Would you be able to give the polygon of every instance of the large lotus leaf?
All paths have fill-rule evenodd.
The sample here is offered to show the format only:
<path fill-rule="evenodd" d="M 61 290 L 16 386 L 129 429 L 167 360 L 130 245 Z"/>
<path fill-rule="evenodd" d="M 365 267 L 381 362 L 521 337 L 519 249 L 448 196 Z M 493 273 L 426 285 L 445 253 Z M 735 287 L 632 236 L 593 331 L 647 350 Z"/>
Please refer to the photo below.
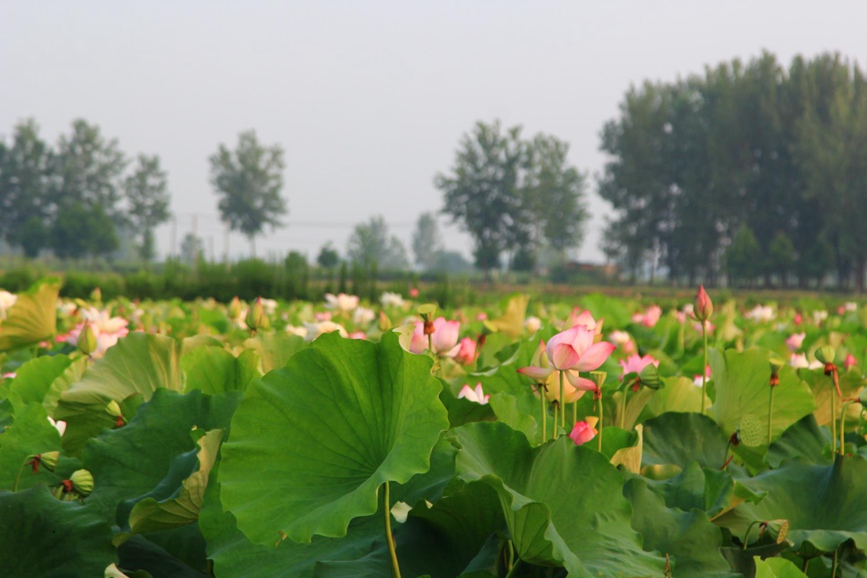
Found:
<path fill-rule="evenodd" d="M 304 339 L 297 335 L 277 332 L 271 333 L 260 333 L 244 342 L 244 347 L 252 349 L 260 355 L 260 368 L 263 373 L 267 373 L 275 369 L 284 367 L 290 358 L 296 353 L 306 348 L 307 344 Z"/>
<path fill-rule="evenodd" d="M 294 578 L 312 578 L 316 561 L 333 560 L 355 560 L 372 551 L 376 542 L 384 537 L 384 525 L 381 515 L 354 519 L 349 525 L 346 536 L 339 538 L 329 538 L 314 536 L 310 544 L 299 544 L 287 539 L 275 544 L 264 545 L 254 544 L 238 529 L 235 517 L 230 513 L 223 511 L 221 504 L 221 484 L 214 482 L 213 477 L 205 496 L 204 504 L 199 516 L 199 527 L 206 539 L 208 556 L 213 562 L 215 575 L 219 578 L 270 578 L 276 576 L 290 576 Z M 215 472 L 221 467 L 218 462 Z"/>
<path fill-rule="evenodd" d="M 795 564 L 786 559 L 778 557 L 774 557 L 763 560 L 759 557 L 755 557 L 754 560 L 756 568 L 755 578 L 807 578 L 807 575 L 802 572 Z"/>
<path fill-rule="evenodd" d="M 232 414 L 240 401 L 241 392 L 231 392 L 216 396 L 208 396 L 196 390 L 184 395 L 166 390 L 158 390 L 149 402 L 141 405 L 135 418 L 122 428 L 104 431 L 100 436 L 87 444 L 82 456 L 83 464 L 95 475 L 95 489 L 87 500 L 116 522 L 123 530 L 127 528 L 129 514 L 135 503 L 148 497 L 161 501 L 171 497 L 180 490 L 183 480 L 190 476 L 196 468 L 198 447 L 191 434 L 194 427 L 201 430 L 228 429 Z"/>
<path fill-rule="evenodd" d="M 236 357 L 222 347 L 207 346 L 193 349 L 182 356 L 180 363 L 185 375 L 185 391 L 198 389 L 208 394 L 217 394 L 229 391 L 244 391 L 252 379 L 259 376 L 257 353 L 252 349 L 245 350 Z"/>
<path fill-rule="evenodd" d="M 16 577 L 83 576 L 102 576 L 106 568 L 116 560 L 115 550 L 111 543 L 111 531 L 105 520 L 78 503 L 61 501 L 53 497 L 47 487 L 41 486 L 18 492 L 0 492 L 0 561 L 3 576 Z"/>
<path fill-rule="evenodd" d="M 463 424 L 478 421 L 491 421 L 496 419 L 494 412 L 490 404 L 486 404 L 482 405 L 464 398 L 459 398 L 451 391 L 451 387 L 445 382 L 443 389 L 440 395 L 440 399 L 447 410 L 451 427 L 456 427 Z"/>
<path fill-rule="evenodd" d="M 648 465 L 662 465 L 671 464 L 684 468 L 692 461 L 696 461 L 703 467 L 718 469 L 724 463 L 728 437 L 711 418 L 696 413 L 665 413 L 644 423 L 644 434 L 643 464 Z"/>
<path fill-rule="evenodd" d="M 16 303 L 7 311 L 6 318 L 0 322 L 0 352 L 30 346 L 52 338 L 56 332 L 56 304 L 61 283 L 55 278 L 48 278 L 31 287 L 28 291 L 19 294 Z"/>
<path fill-rule="evenodd" d="M 781 437 L 772 444 L 765 457 L 765 461 L 769 466 L 776 468 L 788 461 L 798 461 L 818 465 L 830 465 L 833 461 L 830 453 L 825 454 L 825 447 L 830 448 L 831 436 L 828 428 L 820 428 L 816 420 L 815 415 L 811 414 L 803 418 L 785 431 Z"/>
<path fill-rule="evenodd" d="M 826 377 L 821 369 L 810 371 L 801 368 L 798 372 L 811 389 L 815 398 L 816 407 L 815 414 L 818 425 L 831 427 L 831 397 L 836 394 L 831 375 Z M 856 397 L 861 389 L 865 384 L 858 369 L 853 368 L 846 372 L 840 371 L 838 378 L 839 385 L 844 398 Z M 859 404 L 850 404 L 846 416 L 849 424 L 857 421 L 861 408 Z M 842 403 L 838 395 L 835 401 L 836 409 L 835 419 L 839 422 Z"/>
<path fill-rule="evenodd" d="M 62 354 L 53 356 L 43 356 L 35 358 L 22 365 L 10 387 L 9 398 L 15 406 L 20 407 L 28 403 L 41 403 L 51 415 L 57 405 L 60 395 L 81 378 L 88 361 L 82 357 L 74 360 Z"/>
<path fill-rule="evenodd" d="M 713 348 L 708 354 L 716 393 L 714 403 L 708 411 L 721 426 L 724 432 L 729 435 L 737 430 L 745 413 L 757 416 L 762 423 L 767 424 L 769 413 L 770 376 L 771 372 L 769 361 L 771 351 L 756 348 L 740 352 L 728 349 L 724 354 Z M 813 411 L 816 407 L 809 387 L 797 375 L 792 368 L 785 366 L 779 372 L 779 385 L 775 387 L 772 439 L 776 439 L 790 426 Z M 765 447 L 770 442 L 765 440 Z"/>
<path fill-rule="evenodd" d="M 40 468 L 38 475 L 34 475 L 30 466 L 22 467 L 29 456 L 59 450 L 61 442 L 59 432 L 49 423 L 44 407 L 33 402 L 16 413 L 14 423 L 0 435 L 0 490 L 11 490 L 20 471 L 19 489 L 54 479 L 44 468 Z"/>
<path fill-rule="evenodd" d="M 640 536 L 631 527 L 631 507 L 622 494 L 623 478 L 602 454 L 585 447 L 577 447 L 567 436 L 533 449 L 522 434 L 501 423 L 476 423 L 463 426 L 454 431 L 455 439 L 461 448 L 456 459 L 456 475 L 467 482 L 482 481 L 497 490 L 517 553 L 523 560 L 540 565 L 565 566 L 571 575 L 588 577 L 597 575 L 660 576 L 665 562 L 660 556 L 642 550 Z"/>
<path fill-rule="evenodd" d="M 386 334 L 379 344 L 328 334 L 317 339 L 311 347 L 296 353 L 282 369 L 275 370 L 251 386 L 233 419 L 231 437 L 222 449 L 223 463 L 220 474 L 224 507 L 236 516 L 239 528 L 255 543 L 274 543 L 281 532 L 294 541 L 309 542 L 314 534 L 342 537 L 351 519 L 376 513 L 378 489 L 385 482 L 406 482 L 415 474 L 429 470 L 431 451 L 448 424 L 447 413 L 439 399 L 440 383 L 430 375 L 430 358 L 404 352 L 396 335 Z"/>
<path fill-rule="evenodd" d="M 181 578 L 207 578 L 211 575 L 198 571 L 189 565 L 192 561 L 182 561 L 164 548 L 162 544 L 157 544 L 143 536 L 137 534 L 118 548 L 118 564 L 125 570 L 123 575 L 132 578 L 158 578 L 162 577 Z M 207 563 L 204 559 L 204 551 L 198 556 L 201 560 L 195 567 L 205 568 Z M 176 541 L 173 545 L 178 546 L 179 536 L 172 536 Z M 197 539 L 201 543 L 201 535 Z M 196 529 L 188 525 L 191 530 Z M 163 532 L 164 535 L 172 532 Z"/>
<path fill-rule="evenodd" d="M 85 371 L 81 379 L 61 394 L 55 414 L 55 418 L 67 421 L 67 430 L 64 439 L 64 449 L 74 454 L 80 452 L 85 442 L 99 434 L 103 428 L 110 427 L 114 419 L 109 419 L 105 411 L 106 405 L 112 400 L 120 403 L 133 397 L 147 402 L 158 388 L 181 391 L 183 387 L 183 377 L 179 364 L 182 342 L 170 337 L 136 332 L 123 338 Z M 127 421 L 134 416 L 123 414 Z"/>
<path fill-rule="evenodd" d="M 676 376 L 663 379 L 665 386 L 657 391 L 655 395 L 648 401 L 647 407 L 654 415 L 658 416 L 666 412 L 699 412 L 701 408 L 701 402 L 702 390 L 700 386 L 695 386 L 693 380 L 682 376 Z M 711 404 L 710 397 L 706 395 L 706 407 Z"/>
<path fill-rule="evenodd" d="M 793 464 L 783 468 L 763 473 L 751 479 L 741 481 L 755 492 L 767 492 L 767 496 L 757 504 L 744 504 L 720 519 L 719 523 L 731 529 L 735 534 L 743 535 L 751 521 L 782 519 L 790 520 L 788 539 L 794 542 L 796 549 L 800 549 L 802 543 L 808 542 L 823 552 L 831 552 L 842 543 L 849 539 L 853 540 L 857 548 L 863 551 L 867 546 L 867 488 L 864 482 L 867 477 L 867 461 L 859 458 L 837 458 L 832 466 L 820 466 Z"/>
<path fill-rule="evenodd" d="M 721 554 L 719 549 L 722 544 L 722 534 L 719 528 L 711 523 L 705 513 L 699 509 L 684 510 L 667 507 L 662 498 L 648 488 L 646 481 L 634 477 L 626 482 L 623 492 L 632 505 L 634 510 L 632 526 L 644 537 L 644 547 L 654 549 L 673 556 L 673 577 L 733 577 L 738 575 L 732 573 L 729 564 Z"/>
<path fill-rule="evenodd" d="M 524 324 L 527 306 L 530 299 L 528 295 L 523 295 L 519 294 L 509 298 L 505 306 L 505 313 L 501 316 L 487 321 L 485 325 L 503 333 L 513 339 L 519 337 L 524 329 Z"/>
<path fill-rule="evenodd" d="M 219 447 L 225 432 L 219 428 L 209 432 L 198 440 L 198 455 L 199 469 L 183 481 L 179 495 L 169 499 L 158 501 L 152 497 L 146 498 L 136 503 L 129 515 L 130 534 L 134 534 L 174 528 L 193 523 L 197 520 L 202 504 L 210 473 L 216 460 Z"/>

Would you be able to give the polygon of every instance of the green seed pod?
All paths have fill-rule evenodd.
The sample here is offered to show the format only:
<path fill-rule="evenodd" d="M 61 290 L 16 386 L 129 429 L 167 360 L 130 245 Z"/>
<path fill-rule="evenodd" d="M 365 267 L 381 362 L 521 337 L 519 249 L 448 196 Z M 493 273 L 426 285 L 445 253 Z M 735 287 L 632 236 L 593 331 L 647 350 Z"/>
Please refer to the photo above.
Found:
<path fill-rule="evenodd" d="M 94 485 L 94 480 L 92 475 L 88 470 L 82 469 L 74 471 L 70 478 L 74 490 L 82 496 L 87 496 L 93 491 Z"/>
<path fill-rule="evenodd" d="M 590 374 L 591 379 L 596 383 L 597 387 L 601 390 L 602 386 L 607 378 L 607 372 L 601 371 L 591 371 Z"/>
<path fill-rule="evenodd" d="M 48 470 L 53 472 L 55 469 L 59 458 L 60 452 L 58 451 L 53 451 L 49 452 L 43 453 L 40 456 L 40 463 Z"/>
<path fill-rule="evenodd" d="M 123 417 L 121 409 L 117 401 L 113 400 L 106 405 L 105 411 L 112 417 Z"/>
<path fill-rule="evenodd" d="M 89 356 L 92 353 L 97 350 L 98 346 L 97 338 L 94 330 L 89 321 L 85 321 L 79 336 L 77 344 L 80 351 L 84 354 Z"/>
<path fill-rule="evenodd" d="M 825 345 L 816 350 L 815 355 L 816 359 L 821 362 L 825 364 L 834 363 L 836 355 L 835 348 L 829 345 Z"/>
<path fill-rule="evenodd" d="M 642 384 L 647 387 L 653 389 L 659 389 L 664 386 L 664 384 L 661 379 L 658 369 L 652 362 L 644 367 L 639 374 L 639 378 Z"/>

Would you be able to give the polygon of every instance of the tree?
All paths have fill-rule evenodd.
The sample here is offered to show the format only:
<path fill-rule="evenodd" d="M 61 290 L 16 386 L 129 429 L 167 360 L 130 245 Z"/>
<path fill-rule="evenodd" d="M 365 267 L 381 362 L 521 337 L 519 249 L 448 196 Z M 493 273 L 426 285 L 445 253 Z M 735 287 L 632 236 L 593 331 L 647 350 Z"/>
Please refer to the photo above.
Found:
<path fill-rule="evenodd" d="M 521 128 L 516 126 L 502 132 L 499 120 L 489 125 L 478 121 L 471 134 L 465 134 L 462 138 L 449 174 L 436 174 L 434 185 L 445 194 L 443 212 L 474 238 L 474 254 L 476 266 L 488 273 L 499 267 L 502 252 L 512 251 L 527 243 L 531 235 L 521 194 L 521 168 L 526 159 L 524 143 L 520 139 Z"/>
<path fill-rule="evenodd" d="M 400 270 L 408 268 L 408 260 L 405 248 L 399 239 L 394 236 L 389 237 L 389 232 L 387 224 L 383 216 L 374 216 L 366 223 L 361 223 L 356 226 L 349 240 L 347 250 L 347 257 L 349 261 L 366 269 L 372 268 Z"/>
<path fill-rule="evenodd" d="M 241 133 L 234 151 L 221 144 L 215 154 L 210 157 L 210 181 L 220 199 L 218 205 L 223 220 L 229 223 L 230 229 L 239 231 L 249 239 L 255 257 L 255 237 L 261 234 L 266 225 L 275 228 L 283 224 L 280 218 L 287 213 L 286 203 L 282 196 L 284 160 L 282 148 L 278 145 L 267 147 L 260 144 L 253 129 Z"/>
<path fill-rule="evenodd" d="M 107 255 L 118 248 L 119 241 L 113 220 L 106 212 L 101 205 L 87 205 L 79 201 L 63 209 L 58 214 L 50 234 L 51 240 L 51 246 L 56 256 L 62 259 L 75 258 L 83 258 L 89 256 Z"/>
<path fill-rule="evenodd" d="M 340 262 L 339 254 L 330 241 L 323 245 L 317 258 L 317 264 L 324 269 L 331 270 Z"/>
<path fill-rule="evenodd" d="M 795 253 L 793 243 L 784 232 L 780 231 L 776 235 L 771 242 L 768 248 L 766 270 L 777 275 L 782 286 L 786 288 L 788 275 L 790 274 L 795 260 Z"/>
<path fill-rule="evenodd" d="M 168 189 L 166 172 L 160 167 L 160 162 L 157 156 L 138 155 L 137 165 L 133 172 L 124 180 L 123 188 L 128 204 L 128 219 L 134 231 L 139 237 L 139 255 L 141 259 L 148 262 L 152 260 L 155 255 L 155 251 L 153 231 L 159 225 L 167 221 L 171 215 L 169 210 L 170 196 Z"/>
<path fill-rule="evenodd" d="M 569 165 L 567 157 L 570 145 L 553 136 L 538 134 L 527 146 L 527 177 L 523 188 L 524 200 L 533 230 L 534 239 L 532 254 L 523 256 L 525 260 L 538 261 L 538 249 L 545 242 L 553 248 L 563 261 L 567 249 L 580 246 L 589 215 L 584 198 L 586 186 L 585 177 L 574 167 Z"/>
<path fill-rule="evenodd" d="M 182 240 L 180 248 L 180 256 L 181 262 L 190 266 L 194 266 L 198 260 L 203 258 L 204 252 L 204 244 L 202 239 L 192 233 L 187 233 Z"/>
<path fill-rule="evenodd" d="M 754 234 L 747 224 L 742 224 L 734 238 L 732 243 L 727 249 L 725 255 L 726 267 L 733 282 L 740 280 L 750 283 L 756 279 L 761 272 L 762 252 Z"/>
<path fill-rule="evenodd" d="M 47 229 L 50 207 L 50 189 L 53 154 L 50 148 L 38 135 L 38 126 L 32 118 L 18 124 L 14 129 L 11 147 L 0 141 L 0 231 L 8 243 L 22 247 L 27 257 L 34 259 L 42 248 L 48 246 Z"/>
<path fill-rule="evenodd" d="M 429 212 L 425 212 L 419 216 L 416 226 L 416 230 L 413 235 L 412 246 L 416 264 L 425 270 L 431 270 L 435 268 L 443 251 L 442 242 L 437 222 L 435 216 Z"/>

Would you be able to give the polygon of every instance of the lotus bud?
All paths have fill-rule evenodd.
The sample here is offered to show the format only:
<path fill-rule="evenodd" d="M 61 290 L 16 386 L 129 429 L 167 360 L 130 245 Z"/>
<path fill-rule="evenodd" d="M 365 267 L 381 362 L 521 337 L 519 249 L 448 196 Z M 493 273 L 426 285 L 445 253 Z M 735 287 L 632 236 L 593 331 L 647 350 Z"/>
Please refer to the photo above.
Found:
<path fill-rule="evenodd" d="M 778 373 L 785 363 L 782 359 L 775 355 L 772 355 L 769 359 L 769 363 L 771 371 L 771 375 L 769 381 L 770 386 L 774 387 L 780 384 Z"/>
<path fill-rule="evenodd" d="M 866 388 L 861 391 L 859 398 L 859 402 L 860 402 L 862 406 L 867 407 L 867 388 Z"/>
<path fill-rule="evenodd" d="M 418 313 L 422 318 L 424 323 L 423 330 L 425 335 L 430 335 L 434 333 L 434 318 L 437 308 L 436 304 L 429 303 L 418 307 Z"/>
<path fill-rule="evenodd" d="M 96 303 L 101 303 L 102 299 L 102 295 L 101 290 L 98 286 L 91 292 L 90 296 L 90 300 Z"/>
<path fill-rule="evenodd" d="M 393 325 L 389 317 L 385 313 L 384 311 L 380 311 L 378 325 L 379 323 L 379 328 L 383 333 L 388 331 L 392 329 Z"/>
<path fill-rule="evenodd" d="M 47 470 L 54 472 L 59 458 L 60 452 L 58 451 L 52 451 L 38 455 L 39 461 Z"/>
<path fill-rule="evenodd" d="M 270 328 L 270 321 L 264 310 L 261 297 L 258 297 L 249 311 L 246 318 L 247 325 L 253 330 L 257 330 L 262 329 L 266 330 Z"/>
<path fill-rule="evenodd" d="M 85 469 L 79 469 L 72 473 L 69 480 L 72 484 L 72 488 L 79 494 L 82 496 L 87 496 L 93 491 L 94 485 L 94 479 L 91 473 Z"/>
<path fill-rule="evenodd" d="M 702 285 L 700 285 L 699 289 L 694 302 L 694 309 L 693 309 L 696 319 L 703 322 L 709 319 L 713 312 L 713 304 L 709 296 Z"/>
<path fill-rule="evenodd" d="M 232 300 L 227 307 L 227 313 L 231 319 L 236 319 L 241 315 L 242 307 L 239 299 L 236 295 Z"/>
<path fill-rule="evenodd" d="M 659 374 L 658 368 L 654 364 L 649 363 L 639 372 L 639 379 L 643 385 L 651 389 L 659 389 L 664 386 Z"/>
<path fill-rule="evenodd" d="M 126 418 L 123 416 L 122 411 L 118 403 L 114 399 L 106 405 L 105 412 L 109 414 L 110 416 L 115 418 L 115 423 L 116 427 L 122 427 L 126 422 Z"/>
<path fill-rule="evenodd" d="M 89 320 L 86 320 L 81 330 L 77 344 L 80 351 L 84 354 L 89 356 L 92 353 L 98 349 L 98 342 L 94 331 Z"/>

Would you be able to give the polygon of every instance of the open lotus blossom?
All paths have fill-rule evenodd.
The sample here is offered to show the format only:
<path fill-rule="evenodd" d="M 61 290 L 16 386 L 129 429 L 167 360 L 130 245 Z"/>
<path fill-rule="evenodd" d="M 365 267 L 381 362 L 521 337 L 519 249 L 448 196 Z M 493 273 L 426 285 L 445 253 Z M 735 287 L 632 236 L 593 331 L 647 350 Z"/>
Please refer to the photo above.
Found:
<path fill-rule="evenodd" d="M 399 294 L 394 292 L 384 292 L 380 297 L 380 301 L 383 307 L 404 307 L 404 301 L 403 297 Z"/>
<path fill-rule="evenodd" d="M 18 373 L 14 372 L 8 372 L 6 373 L 2 373 L 2 375 L 0 375 L 3 379 L 15 379 Z"/>
<path fill-rule="evenodd" d="M 597 337 L 597 342 L 601 337 L 604 319 L 595 320 L 592 314 L 589 310 L 585 310 L 578 313 L 578 307 L 572 311 L 565 327 L 573 327 L 579 325 L 583 325 L 592 330 Z"/>
<path fill-rule="evenodd" d="M 809 361 L 804 353 L 798 354 L 792 353 L 789 361 L 789 365 L 794 368 L 816 369 L 825 367 L 823 366 L 825 365 L 817 360 Z"/>
<path fill-rule="evenodd" d="M 823 321 L 827 319 L 829 313 L 825 310 L 817 310 L 812 313 L 814 323 L 819 326 Z"/>
<path fill-rule="evenodd" d="M 304 323 L 307 330 L 307 334 L 304 338 L 308 341 L 313 341 L 322 334 L 337 331 L 343 337 L 348 337 L 348 333 L 343 326 L 332 321 L 329 320 L 318 323 Z"/>
<path fill-rule="evenodd" d="M 758 305 L 744 315 L 745 317 L 757 322 L 765 322 L 773 320 L 775 317 L 775 313 L 772 307 L 768 306 Z"/>
<path fill-rule="evenodd" d="M 56 421 L 52 418 L 48 417 L 48 421 L 55 427 L 62 437 L 65 431 L 67 425 L 65 421 L 60 420 Z"/>
<path fill-rule="evenodd" d="M 553 368 L 559 370 L 573 370 L 581 372 L 588 372 L 596 369 L 609 357 L 616 347 L 613 343 L 607 342 L 594 343 L 596 333 L 595 330 L 584 325 L 577 325 L 555 335 L 546 344 L 546 353 Z"/>
<path fill-rule="evenodd" d="M 89 354 L 94 358 L 101 358 L 109 348 L 115 345 L 120 338 L 125 336 L 129 333 L 127 320 L 120 317 L 112 317 L 108 310 L 100 311 L 91 307 L 81 310 L 81 315 L 89 325 L 97 342 L 97 348 Z M 78 347 L 78 341 L 85 326 L 85 322 L 81 322 L 69 333 L 65 341 Z"/>
<path fill-rule="evenodd" d="M 16 303 L 17 299 L 17 295 L 16 295 L 4 290 L 0 290 L 0 319 L 4 319 L 6 316 L 8 310 Z"/>
<path fill-rule="evenodd" d="M 477 348 L 476 341 L 470 338 L 463 338 L 460 342 L 458 351 L 454 358 L 456 362 L 462 365 L 467 365 L 474 362 L 476 358 Z"/>
<path fill-rule="evenodd" d="M 431 337 L 431 342 L 432 352 L 441 357 L 451 358 L 456 356 L 461 348 L 458 342 L 460 330 L 460 322 L 455 320 L 448 321 L 443 317 L 438 317 L 433 321 L 434 331 Z M 410 349 L 412 353 L 421 353 L 428 348 L 428 336 L 424 334 L 424 322 L 417 320 L 412 338 Z"/>
<path fill-rule="evenodd" d="M 532 316 L 526 318 L 524 324 L 524 328 L 531 334 L 536 333 L 541 327 L 541 321 L 538 317 Z"/>
<path fill-rule="evenodd" d="M 323 312 L 315 312 L 314 317 L 315 321 L 320 322 L 328 321 L 332 320 L 333 314 L 329 311 L 325 311 Z"/>
<path fill-rule="evenodd" d="M 575 423 L 572 430 L 569 435 L 569 436 L 576 445 L 582 445 L 593 439 L 598 433 L 594 427 L 585 421 L 580 421 Z"/>
<path fill-rule="evenodd" d="M 618 361 L 623 369 L 623 374 L 621 377 L 630 373 L 639 373 L 648 365 L 659 366 L 660 361 L 655 359 L 649 354 L 642 356 L 636 355 L 630 355 L 627 359 Z"/>
<path fill-rule="evenodd" d="M 359 304 L 359 297 L 357 296 L 340 293 L 336 296 L 330 293 L 325 294 L 326 304 L 326 308 L 335 310 L 339 313 L 348 313 L 355 309 Z"/>
<path fill-rule="evenodd" d="M 556 401 L 559 397 L 559 377 L 550 366 L 546 351 L 546 346 L 544 341 L 540 340 L 539 345 L 536 350 L 531 361 L 531 366 L 519 368 L 517 372 L 529 377 L 533 379 L 544 390 L 547 401 Z M 569 384 L 565 382 L 564 387 L 564 397 L 568 403 L 576 401 L 580 396 L 576 390 Z"/>
<path fill-rule="evenodd" d="M 459 399 L 466 399 L 472 402 L 482 405 L 487 405 L 490 398 L 490 394 L 484 394 L 482 383 L 478 383 L 474 390 L 468 385 L 464 385 L 458 396 Z"/>
<path fill-rule="evenodd" d="M 856 302 L 846 302 L 843 306 L 844 310 L 847 312 L 852 312 L 857 311 L 858 306 Z"/>
<path fill-rule="evenodd" d="M 635 343 L 629 333 L 624 331 L 616 330 L 609 334 L 609 340 L 618 348 L 627 355 L 635 353 L 637 351 Z"/>
<path fill-rule="evenodd" d="M 661 316 L 662 311 L 660 307 L 656 305 L 652 305 L 646 309 L 644 313 L 636 313 L 632 318 L 632 323 L 639 323 L 646 327 L 651 328 L 657 324 Z"/>
<path fill-rule="evenodd" d="M 287 325 L 285 329 L 286 332 L 295 335 L 297 335 L 303 338 L 306 338 L 308 334 L 308 329 L 305 327 L 300 327 L 292 325 Z"/>
<path fill-rule="evenodd" d="M 372 310 L 368 308 L 364 307 L 357 307 L 353 314 L 353 322 L 357 325 L 366 325 L 372 322 L 376 317 L 376 313 Z"/>
<path fill-rule="evenodd" d="M 802 346 L 807 333 L 796 333 L 791 335 L 787 338 L 785 342 L 789 350 L 792 352 L 796 351 L 802 347 Z"/>
<path fill-rule="evenodd" d="M 693 381 L 694 385 L 698 387 L 702 387 L 702 374 L 696 374 Z M 711 369 L 709 365 L 705 369 L 705 379 L 710 381 L 711 377 Z"/>
<path fill-rule="evenodd" d="M 278 304 L 276 300 L 264 298 L 260 298 L 259 301 L 262 307 L 263 311 L 266 315 L 273 315 L 275 312 Z"/>

